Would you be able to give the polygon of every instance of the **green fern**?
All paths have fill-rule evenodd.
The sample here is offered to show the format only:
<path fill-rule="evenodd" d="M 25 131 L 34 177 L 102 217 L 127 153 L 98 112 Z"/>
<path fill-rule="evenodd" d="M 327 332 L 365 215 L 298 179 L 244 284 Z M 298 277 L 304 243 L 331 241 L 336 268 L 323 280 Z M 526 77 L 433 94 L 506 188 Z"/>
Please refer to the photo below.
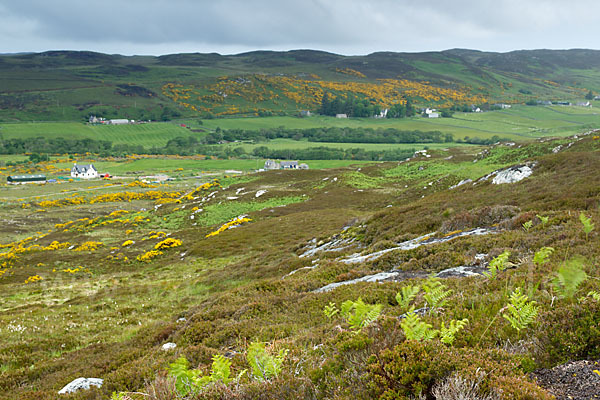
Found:
<path fill-rule="evenodd" d="M 550 255 L 554 252 L 554 248 L 550 247 L 542 247 L 541 249 L 536 252 L 534 256 L 533 261 L 538 267 L 548 262 L 548 259 Z"/>
<path fill-rule="evenodd" d="M 593 230 L 595 225 L 591 221 L 591 217 L 586 217 L 582 211 L 579 216 L 579 218 L 583 226 L 583 230 L 586 236 L 586 242 L 588 239 L 589 233 Z"/>
<path fill-rule="evenodd" d="M 410 303 L 416 296 L 420 290 L 420 286 L 407 285 L 402 287 L 395 297 L 397 302 L 402 309 L 407 309 Z"/>
<path fill-rule="evenodd" d="M 200 378 L 199 378 L 201 371 L 196 369 L 190 370 L 188 360 L 182 356 L 169 365 L 169 374 L 176 379 L 175 384 L 176 389 L 179 394 L 184 397 L 191 393 L 196 393 L 200 387 Z"/>
<path fill-rule="evenodd" d="M 447 303 L 447 299 L 453 291 L 447 288 L 441 281 L 440 279 L 435 277 L 431 276 L 423 284 L 423 288 L 425 292 L 424 298 L 428 306 L 434 309 L 442 307 Z"/>
<path fill-rule="evenodd" d="M 498 272 L 505 270 L 511 264 L 507 261 L 511 253 L 509 251 L 505 251 L 490 261 L 488 268 L 488 271 L 483 271 L 483 275 L 491 279 L 496 279 Z"/>
<path fill-rule="evenodd" d="M 444 322 L 442 322 L 440 329 L 440 341 L 445 344 L 452 345 L 453 341 L 454 343 L 456 333 L 465 327 L 469 320 L 465 318 L 461 320 L 452 320 L 446 329 Z"/>
<path fill-rule="evenodd" d="M 509 298 L 510 302 L 506 307 L 506 311 L 502 316 L 509 321 L 512 327 L 518 331 L 524 329 L 536 319 L 539 309 L 535 301 L 529 301 L 527 296 L 521 293 L 521 288 L 516 288 Z"/>
<path fill-rule="evenodd" d="M 587 296 L 592 298 L 596 301 L 600 301 L 600 292 L 596 291 L 590 291 L 587 295 Z"/>
<path fill-rule="evenodd" d="M 369 325 L 378 319 L 381 313 L 383 306 L 380 304 L 376 304 L 372 305 L 364 303 L 360 297 L 356 302 L 349 300 L 342 303 L 341 308 L 341 314 L 346 320 L 350 326 L 351 329 L 356 333 L 360 332 L 365 327 Z"/>
<path fill-rule="evenodd" d="M 339 311 L 336 306 L 335 303 L 331 302 L 330 301 L 329 305 L 326 305 L 323 310 L 324 313 L 327 318 L 330 319 L 334 316 L 339 313 Z"/>
<path fill-rule="evenodd" d="M 234 380 L 230 378 L 231 372 L 231 361 L 222 355 L 214 355 L 212 358 L 212 363 L 210 375 L 201 376 L 201 371 L 196 369 L 189 370 L 189 361 L 184 357 L 180 357 L 173 363 L 169 365 L 169 371 L 170 375 L 176 378 L 175 386 L 177 391 L 184 397 L 191 393 L 197 393 L 203 387 L 211 383 L 220 382 L 227 384 Z M 245 369 L 238 377 L 238 379 L 245 373 Z"/>
<path fill-rule="evenodd" d="M 533 222 L 531 220 L 522 224 L 523 228 L 526 232 L 530 232 L 529 231 L 532 227 L 533 226 Z"/>
<path fill-rule="evenodd" d="M 279 351 L 278 355 L 274 356 L 268 353 L 265 347 L 265 344 L 260 342 L 252 342 L 248 348 L 247 353 L 247 360 L 252 370 L 253 377 L 262 382 L 267 381 L 273 378 L 277 378 L 282 369 L 283 362 L 289 350 L 287 349 L 283 349 Z"/>
<path fill-rule="evenodd" d="M 406 315 L 406 316 L 401 323 L 401 327 L 404 333 L 407 340 L 415 340 L 419 341 L 426 340 L 431 340 L 439 334 L 438 330 L 433 329 L 432 325 L 427 323 L 423 322 L 420 318 L 414 311 L 414 307 L 411 307 L 410 311 Z"/>
<path fill-rule="evenodd" d="M 542 222 L 542 226 L 544 229 L 546 225 L 549 221 L 549 217 L 545 216 L 543 216 L 537 215 L 537 218 Z"/>
<path fill-rule="evenodd" d="M 553 281 L 554 288 L 562 298 L 572 298 L 578 290 L 578 286 L 586 280 L 588 276 L 583 269 L 583 259 L 579 258 L 575 258 L 566 262 L 559 268 Z"/>

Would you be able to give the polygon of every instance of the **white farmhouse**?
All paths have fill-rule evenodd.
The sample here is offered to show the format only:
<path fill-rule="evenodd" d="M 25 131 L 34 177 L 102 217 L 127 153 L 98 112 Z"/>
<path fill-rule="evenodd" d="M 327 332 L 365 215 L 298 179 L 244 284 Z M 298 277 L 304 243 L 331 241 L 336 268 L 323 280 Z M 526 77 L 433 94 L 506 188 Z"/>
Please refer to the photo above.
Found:
<path fill-rule="evenodd" d="M 94 178 L 98 178 L 99 174 L 95 167 L 91 164 L 85 165 L 79 165 L 75 164 L 71 170 L 71 177 L 78 178 L 89 179 Z"/>

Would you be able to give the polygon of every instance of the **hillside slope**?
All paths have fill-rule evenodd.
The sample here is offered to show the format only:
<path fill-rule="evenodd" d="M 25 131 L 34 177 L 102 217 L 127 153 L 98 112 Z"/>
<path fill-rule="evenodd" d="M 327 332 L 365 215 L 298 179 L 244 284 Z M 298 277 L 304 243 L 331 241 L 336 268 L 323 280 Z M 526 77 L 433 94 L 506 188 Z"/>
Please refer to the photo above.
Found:
<path fill-rule="evenodd" d="M 258 51 L 235 55 L 203 54 L 176 54 L 157 57 L 111 55 L 89 52 L 58 51 L 0 56 L 0 118 L 7 121 L 40 120 L 82 120 L 93 114 L 111 118 L 151 119 L 156 120 L 180 117 L 210 117 L 226 115 L 246 115 L 297 114 L 299 110 L 319 110 L 324 93 L 345 99 L 351 96 L 377 106 L 386 107 L 411 99 L 415 104 L 442 107 L 492 104 L 496 102 L 523 102 L 533 100 L 580 100 L 591 90 L 598 92 L 600 88 L 600 52 L 591 50 L 542 50 L 493 53 L 456 49 L 440 52 L 418 53 L 401 53 L 381 52 L 363 56 L 344 56 L 312 50 L 295 50 L 286 52 Z"/>
<path fill-rule="evenodd" d="M 443 390 L 470 387 L 478 396 L 502 399 L 591 399 L 600 381 L 594 362 L 600 361 L 600 286 L 597 279 L 600 178 L 595 172 L 600 166 L 600 136 L 598 131 L 556 140 L 540 140 L 524 145 L 511 144 L 423 151 L 408 160 L 332 170 L 272 171 L 226 178 L 218 182 L 192 179 L 158 186 L 128 181 L 91 184 L 87 191 L 71 192 L 72 186 L 3 187 L 2 222 L 0 344 L 0 398 L 61 398 L 56 392 L 77 377 L 104 378 L 103 387 L 75 393 L 71 399 L 106 399 L 114 392 L 145 392 L 130 398 L 173 399 L 184 397 L 185 388 L 176 389 L 167 369 L 178 357 L 185 357 L 196 374 L 208 375 L 215 355 L 229 359 L 232 379 L 246 369 L 236 381 L 211 383 L 184 398 L 291 398 L 413 399 L 421 395 L 433 400 Z M 261 363 L 279 365 L 262 374 L 250 354 L 262 354 Z M 560 371 L 577 371 L 578 381 L 572 376 L 554 379 Z M 407 295 L 409 286 L 418 286 L 414 297 Z M 165 343 L 176 343 L 175 349 L 162 350 Z M 577 363 L 551 370 L 572 360 Z"/>

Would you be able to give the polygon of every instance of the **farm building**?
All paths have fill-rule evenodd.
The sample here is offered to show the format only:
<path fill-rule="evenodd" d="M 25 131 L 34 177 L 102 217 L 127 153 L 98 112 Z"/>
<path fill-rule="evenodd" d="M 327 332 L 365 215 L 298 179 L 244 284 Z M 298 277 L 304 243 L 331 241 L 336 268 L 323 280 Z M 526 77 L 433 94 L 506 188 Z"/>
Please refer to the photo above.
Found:
<path fill-rule="evenodd" d="M 280 168 L 283 169 L 298 169 L 298 161 L 281 161 L 280 164 Z"/>
<path fill-rule="evenodd" d="M 7 178 L 7 182 L 16 184 L 21 183 L 43 182 L 46 182 L 46 175 L 37 174 L 35 175 L 18 175 L 8 176 Z"/>
<path fill-rule="evenodd" d="M 289 169 L 309 169 L 309 167 L 306 163 L 299 164 L 298 161 L 286 161 L 276 162 L 272 160 L 267 160 L 264 166 L 264 170 L 268 170 Z"/>
<path fill-rule="evenodd" d="M 123 125 L 128 124 L 134 122 L 127 119 L 112 119 L 108 121 L 108 124 L 115 125 Z"/>
<path fill-rule="evenodd" d="M 423 114 L 423 117 L 428 118 L 438 118 L 439 116 L 440 115 L 436 112 L 429 112 L 431 113 L 427 113 Z"/>
<path fill-rule="evenodd" d="M 348 118 L 347 114 L 336 114 L 336 118 L 338 118 L 343 119 Z"/>
<path fill-rule="evenodd" d="M 71 170 L 71 177 L 88 179 L 95 178 L 99 176 L 98 172 L 95 167 L 91 164 L 85 165 L 79 165 L 75 164 Z"/>

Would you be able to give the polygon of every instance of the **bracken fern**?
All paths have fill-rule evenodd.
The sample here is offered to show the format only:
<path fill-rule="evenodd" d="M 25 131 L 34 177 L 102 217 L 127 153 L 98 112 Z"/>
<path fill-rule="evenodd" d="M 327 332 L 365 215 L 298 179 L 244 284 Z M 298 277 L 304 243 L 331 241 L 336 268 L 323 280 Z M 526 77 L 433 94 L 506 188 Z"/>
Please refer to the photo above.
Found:
<path fill-rule="evenodd" d="M 519 331 L 525 328 L 536 319 L 539 309 L 535 301 L 529 301 L 528 297 L 521 293 L 521 288 L 516 288 L 510 296 L 509 300 L 510 302 L 506 307 L 506 313 L 503 314 L 503 317 L 508 320 L 513 328 Z"/>
<path fill-rule="evenodd" d="M 428 306 L 434 309 L 442 307 L 447 303 L 447 299 L 453 291 L 447 288 L 438 278 L 431 276 L 423 284 L 423 288 L 425 292 L 424 298 L 426 301 Z"/>
<path fill-rule="evenodd" d="M 402 309 L 407 309 L 411 301 L 415 298 L 418 293 L 420 289 L 419 285 L 414 286 L 410 285 L 402 287 L 395 297 L 398 304 Z"/>
<path fill-rule="evenodd" d="M 578 290 L 578 286 L 587 279 L 587 275 L 583 268 L 583 259 L 579 258 L 573 258 L 560 266 L 553 281 L 554 288 L 562 298 L 572 298 Z"/>

